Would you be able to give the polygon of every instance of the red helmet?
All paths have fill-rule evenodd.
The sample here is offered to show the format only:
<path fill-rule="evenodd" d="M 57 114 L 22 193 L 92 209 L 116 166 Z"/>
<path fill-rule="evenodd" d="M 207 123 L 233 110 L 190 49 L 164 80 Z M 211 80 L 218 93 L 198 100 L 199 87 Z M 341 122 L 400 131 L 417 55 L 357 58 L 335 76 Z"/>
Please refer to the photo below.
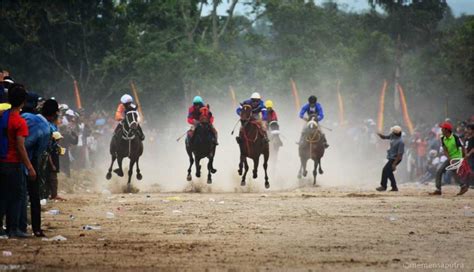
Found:
<path fill-rule="evenodd" d="M 451 123 L 447 122 L 442 122 L 444 123 L 440 124 L 440 128 L 443 128 L 448 130 L 452 132 L 453 131 L 453 127 Z"/>

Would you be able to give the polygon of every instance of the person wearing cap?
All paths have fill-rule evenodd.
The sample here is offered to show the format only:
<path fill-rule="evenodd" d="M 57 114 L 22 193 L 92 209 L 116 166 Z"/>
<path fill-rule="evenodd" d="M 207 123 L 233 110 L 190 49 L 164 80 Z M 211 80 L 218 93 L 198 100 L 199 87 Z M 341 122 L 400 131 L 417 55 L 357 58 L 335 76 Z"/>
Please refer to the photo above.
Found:
<path fill-rule="evenodd" d="M 30 160 L 37 174 L 37 178 L 34 180 L 28 180 L 27 184 L 27 188 L 31 210 L 31 222 L 33 233 L 36 237 L 43 237 L 45 236 L 41 228 L 41 216 L 40 193 L 40 184 L 42 184 L 41 179 L 44 179 L 44 174 L 41 167 L 47 160 L 47 151 L 51 141 L 51 130 L 48 122 L 47 117 L 53 115 L 57 115 L 58 110 L 57 106 L 51 110 L 43 111 L 42 114 L 37 114 L 37 103 L 38 99 L 35 95 L 31 95 L 30 99 L 27 107 L 24 107 L 21 116 L 26 120 L 29 132 L 29 134 L 25 140 L 25 146 Z M 27 228 L 27 221 L 26 196 L 25 194 L 24 204 L 21 211 L 19 227 L 22 232 L 26 232 Z M 27 170 L 24 175 L 28 175 Z"/>
<path fill-rule="evenodd" d="M 270 131 L 271 134 L 272 132 L 273 131 L 279 131 L 278 118 L 276 111 L 274 110 L 274 106 L 273 101 L 269 100 L 267 100 L 264 104 L 267 110 L 267 112 L 263 119 L 266 123 Z M 278 134 L 274 134 L 274 136 L 272 139 L 276 140 L 276 145 L 281 147 L 283 144 Z"/>
<path fill-rule="evenodd" d="M 265 140 L 265 141 L 269 142 L 267 135 L 266 130 L 265 124 L 261 121 L 266 119 L 267 110 L 265 106 L 263 101 L 262 101 L 260 93 L 256 92 L 255 92 L 251 95 L 250 99 L 244 100 L 236 110 L 237 115 L 241 116 L 240 115 L 242 111 L 243 105 L 247 105 L 251 106 L 252 112 L 252 114 L 251 119 L 257 121 L 262 131 L 262 134 Z M 240 137 L 237 137 L 237 140 L 240 144 Z M 241 129 L 241 133 L 243 129 L 243 127 L 242 126 Z"/>
<path fill-rule="evenodd" d="M 217 135 L 218 137 L 217 131 L 213 125 L 214 120 L 214 116 L 212 114 L 209 109 L 209 105 L 205 106 L 204 102 L 201 96 L 195 96 L 193 99 L 193 105 L 191 105 L 188 109 L 187 121 L 191 126 L 191 127 L 188 131 L 187 137 L 186 140 L 186 144 L 189 144 L 193 136 L 195 127 L 199 124 L 202 111 L 202 109 L 206 107 L 209 111 L 208 110 L 209 117 L 209 121 L 211 129 L 213 136 L 212 134 L 214 144 L 218 145 Z"/>
<path fill-rule="evenodd" d="M 317 102 L 317 97 L 313 95 L 311 95 L 308 99 L 308 103 L 305 104 L 301 109 L 299 115 L 300 119 L 302 119 L 307 122 L 308 121 L 309 121 L 312 116 L 315 116 L 318 123 L 324 119 L 324 112 L 322 107 L 320 103 Z M 303 128 L 300 139 L 298 143 L 299 145 L 303 144 L 304 139 L 304 135 L 306 135 L 306 131 L 307 129 L 306 124 Z M 323 143 L 325 148 L 329 148 L 325 134 L 321 131 Z"/>
<path fill-rule="evenodd" d="M 387 152 L 387 158 L 388 160 L 383 169 L 382 172 L 380 187 L 376 188 L 377 191 L 386 191 L 387 187 L 388 179 L 391 183 L 391 191 L 397 192 L 398 190 L 395 177 L 393 173 L 396 169 L 398 165 L 402 160 L 404 152 L 405 145 L 402 138 L 402 130 L 400 126 L 395 126 L 390 129 L 391 133 L 388 135 L 384 135 L 378 132 L 377 134 L 381 139 L 390 140 L 390 146 Z"/>
<path fill-rule="evenodd" d="M 133 100 L 132 96 L 128 94 L 124 94 L 121 98 L 115 114 L 115 120 L 119 123 L 114 131 L 114 136 L 119 135 L 122 128 L 122 123 L 121 123 L 125 118 L 125 113 L 129 111 L 136 110 L 136 106 L 133 104 Z M 140 125 L 138 125 L 138 134 L 142 142 L 145 138 L 145 136 L 142 130 Z M 139 115 L 138 120 L 140 123 L 140 117 Z"/>
<path fill-rule="evenodd" d="M 442 177 L 447 172 L 446 168 L 451 164 L 451 160 L 458 160 L 463 158 L 465 153 L 465 149 L 460 140 L 458 136 L 453 133 L 453 125 L 449 122 L 443 122 L 440 126 L 442 132 L 441 143 L 444 153 L 448 159 L 443 163 L 439 169 L 436 174 L 436 190 L 428 195 L 442 195 L 441 185 L 442 187 Z M 455 179 L 459 182 L 459 177 L 455 174 Z"/>

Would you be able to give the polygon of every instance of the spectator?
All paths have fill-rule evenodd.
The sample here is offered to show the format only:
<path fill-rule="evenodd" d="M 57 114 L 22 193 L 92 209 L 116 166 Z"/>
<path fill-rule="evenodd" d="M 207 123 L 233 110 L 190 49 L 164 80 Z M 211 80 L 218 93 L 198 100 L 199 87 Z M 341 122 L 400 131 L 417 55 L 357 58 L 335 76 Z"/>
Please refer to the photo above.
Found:
<path fill-rule="evenodd" d="M 3 113 L 2 118 L 1 131 L 3 132 L 6 127 L 8 135 L 1 135 L 2 146 L 6 139 L 6 150 L 2 149 L 0 163 L 0 227 L 4 216 L 6 213 L 8 236 L 12 237 L 25 238 L 29 236 L 19 229 L 19 217 L 22 206 L 22 198 L 26 193 L 26 184 L 22 170 L 22 162 L 28 171 L 28 177 L 32 180 L 36 179 L 36 173 L 28 157 L 25 147 L 25 139 L 28 135 L 28 129 L 26 121 L 20 116 L 20 112 L 25 103 L 27 94 L 25 89 L 22 85 L 14 84 L 9 88 L 8 95 L 8 101 L 12 109 Z M 5 232 L 0 228 L 0 235 L 4 236 Z"/>
<path fill-rule="evenodd" d="M 398 189 L 395 178 L 393 173 L 396 169 L 397 165 L 402 161 L 404 150 L 404 143 L 402 139 L 402 130 L 400 126 L 395 126 L 391 128 L 391 134 L 386 136 L 380 133 L 377 133 L 381 139 L 390 139 L 390 147 L 387 151 L 387 157 L 388 161 L 384 167 L 382 173 L 381 186 L 376 189 L 378 191 L 385 191 L 387 188 L 387 182 L 389 178 L 390 180 L 392 189 L 390 191 L 398 191 Z"/>

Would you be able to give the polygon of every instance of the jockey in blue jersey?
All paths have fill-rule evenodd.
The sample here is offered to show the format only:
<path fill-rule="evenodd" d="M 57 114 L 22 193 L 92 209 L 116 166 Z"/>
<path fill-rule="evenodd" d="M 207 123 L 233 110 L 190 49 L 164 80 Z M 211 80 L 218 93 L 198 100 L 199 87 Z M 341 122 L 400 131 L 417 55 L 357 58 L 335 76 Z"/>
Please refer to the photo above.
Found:
<path fill-rule="evenodd" d="M 267 136 L 266 129 L 265 125 L 262 119 L 265 120 L 266 118 L 267 110 L 261 98 L 261 96 L 258 92 L 254 92 L 251 96 L 250 99 L 248 99 L 241 103 L 239 107 L 236 110 L 237 115 L 241 116 L 240 115 L 242 111 L 242 106 L 245 105 L 250 105 L 252 108 L 252 113 L 251 120 L 257 121 L 257 123 L 262 132 L 262 134 L 267 142 L 269 141 Z M 240 144 L 240 139 L 241 138 L 237 137 L 237 140 Z M 242 126 L 240 132 L 242 133 L 243 128 Z"/>
<path fill-rule="evenodd" d="M 299 117 L 307 122 L 311 119 L 311 117 L 315 116 L 318 123 L 324 119 L 324 114 L 323 109 L 320 103 L 317 102 L 317 97 L 313 95 L 311 95 L 308 99 L 308 103 L 305 104 L 301 109 L 299 115 Z M 302 132 L 300 139 L 299 144 L 302 144 L 304 139 L 303 138 L 306 133 L 306 125 L 305 125 Z M 330 147 L 329 146 L 326 139 L 325 134 L 321 132 L 323 136 L 323 143 L 325 147 L 326 148 Z"/>

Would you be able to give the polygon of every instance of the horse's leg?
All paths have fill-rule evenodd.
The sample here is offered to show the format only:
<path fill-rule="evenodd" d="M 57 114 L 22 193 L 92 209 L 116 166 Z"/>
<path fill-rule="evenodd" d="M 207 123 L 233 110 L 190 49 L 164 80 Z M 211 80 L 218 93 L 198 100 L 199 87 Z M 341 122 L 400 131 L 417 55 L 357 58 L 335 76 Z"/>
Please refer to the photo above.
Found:
<path fill-rule="evenodd" d="M 307 169 L 306 169 L 308 158 L 301 158 L 301 164 L 302 176 L 305 177 L 307 176 Z"/>
<path fill-rule="evenodd" d="M 245 168 L 244 174 L 243 172 L 241 183 L 241 186 L 245 186 L 246 184 L 246 176 L 248 172 L 249 169 L 249 165 L 248 165 L 246 157 L 244 155 L 243 159 L 243 163 Z"/>
<path fill-rule="evenodd" d="M 139 166 L 139 158 L 138 156 L 136 163 L 136 168 L 137 174 L 136 176 L 137 180 L 142 180 L 142 176 Z"/>
<path fill-rule="evenodd" d="M 267 172 L 269 156 L 269 152 L 267 151 L 268 152 L 264 152 L 264 160 L 263 164 L 265 175 L 265 188 L 268 189 L 269 189 L 270 185 L 268 180 L 269 180 Z"/>
<path fill-rule="evenodd" d="M 131 191 L 131 180 L 133 173 L 133 169 L 135 162 L 135 160 L 134 159 L 130 159 L 128 174 L 127 191 L 129 194 Z"/>
<path fill-rule="evenodd" d="M 201 177 L 201 167 L 200 162 L 201 158 L 196 158 L 196 177 L 199 178 Z"/>
<path fill-rule="evenodd" d="M 212 178 L 211 174 L 214 169 L 213 168 L 213 156 L 211 156 L 213 155 L 209 156 L 208 164 L 207 169 L 208 167 L 208 176 L 207 183 L 210 184 L 212 183 Z"/>
<path fill-rule="evenodd" d="M 318 167 L 318 161 L 316 158 L 314 161 L 313 177 L 313 185 L 316 185 L 317 169 Z"/>
<path fill-rule="evenodd" d="M 246 160 L 245 156 L 242 153 L 241 151 L 240 158 L 238 173 L 241 177 L 242 175 L 243 170 L 242 170 L 244 165 L 244 161 Z"/>
<path fill-rule="evenodd" d="M 191 171 L 194 161 L 193 155 L 191 151 L 187 149 L 187 151 L 189 159 L 190 164 L 189 164 L 187 177 L 187 181 L 191 181 L 192 179 Z"/>
<path fill-rule="evenodd" d="M 213 149 L 213 150 L 210 155 L 209 158 L 210 165 L 211 169 L 210 170 L 212 174 L 215 174 L 217 171 L 217 169 L 214 169 L 213 163 L 214 159 L 215 151 L 215 145 Z"/>
<path fill-rule="evenodd" d="M 256 179 L 258 176 L 258 170 L 259 160 L 260 156 L 259 156 L 254 159 L 253 160 L 254 164 L 253 175 L 253 179 Z"/>
<path fill-rule="evenodd" d="M 318 161 L 319 169 L 319 174 L 321 174 L 321 176 L 324 172 L 321 165 L 321 157 Z"/>
<path fill-rule="evenodd" d="M 123 157 L 118 156 L 117 158 L 118 166 L 120 168 L 115 169 L 114 171 L 119 177 L 123 177 L 124 175 L 122 168 L 122 165 Z"/>
<path fill-rule="evenodd" d="M 113 165 L 116 159 L 116 155 L 114 153 L 112 156 L 112 160 L 106 176 L 107 181 L 108 180 L 110 180 L 112 176 L 112 172 L 111 174 L 113 166 Z"/>

